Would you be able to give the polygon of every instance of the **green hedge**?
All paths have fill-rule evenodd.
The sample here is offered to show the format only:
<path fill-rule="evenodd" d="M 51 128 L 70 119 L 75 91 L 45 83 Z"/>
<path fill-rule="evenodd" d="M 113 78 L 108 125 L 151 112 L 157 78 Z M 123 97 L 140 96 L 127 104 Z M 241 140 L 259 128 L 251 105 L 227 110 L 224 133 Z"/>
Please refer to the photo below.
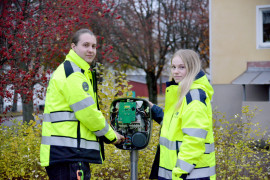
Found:
<path fill-rule="evenodd" d="M 0 126 L 0 143 L 1 141 L 0 150 L 0 179 L 14 179 L 18 178 L 31 179 L 40 179 L 46 175 L 44 168 L 41 167 L 39 161 L 39 151 L 41 136 L 41 126 L 36 124 L 36 122 L 31 120 L 29 124 L 22 124 L 22 121 L 18 122 L 13 119 L 13 125 L 9 127 L 5 126 L 2 123 Z"/>
<path fill-rule="evenodd" d="M 265 132 L 261 130 L 260 124 L 256 123 L 256 124 L 251 122 L 251 121 L 259 109 L 256 108 L 252 110 L 247 106 L 242 108 L 242 115 L 235 115 L 233 119 L 227 120 L 224 114 L 217 112 L 213 113 L 214 117 L 213 119 L 215 124 L 214 127 L 216 158 L 217 170 L 216 168 L 217 175 L 217 179 L 254 179 L 266 180 L 270 178 L 270 164 L 269 137 L 264 136 Z M 255 140 L 254 136 L 257 136 Z"/>
<path fill-rule="evenodd" d="M 224 126 L 215 126 L 214 130 L 215 136 L 217 172 L 217 179 L 269 179 L 269 174 L 268 176 L 270 162 L 269 157 L 270 153 L 268 149 L 269 147 L 269 141 L 264 141 L 264 146 L 259 146 L 263 143 L 258 143 L 250 137 L 248 133 L 253 132 L 248 127 L 255 126 L 254 124 L 248 123 L 240 123 L 233 119 L 229 122 L 222 118 L 220 120 Z M 21 178 L 26 179 L 47 179 L 45 169 L 39 166 L 39 150 L 41 135 L 41 127 L 31 120 L 30 124 L 25 124 L 21 125 L 21 122 L 15 124 L 10 127 L 6 127 L 0 124 L 0 138 L 1 142 L 0 149 L 1 154 L 0 161 L 0 179 L 17 179 Z M 130 151 L 120 150 L 109 144 L 110 145 L 105 145 L 105 153 L 106 159 L 103 165 L 99 165 L 91 164 L 92 179 L 130 179 Z M 138 174 L 139 179 L 148 179 L 155 154 L 158 141 L 160 126 L 154 122 L 151 140 L 149 145 L 144 149 L 139 151 Z M 257 124 L 256 127 L 260 128 Z M 257 130 L 257 134 L 260 135 Z"/>

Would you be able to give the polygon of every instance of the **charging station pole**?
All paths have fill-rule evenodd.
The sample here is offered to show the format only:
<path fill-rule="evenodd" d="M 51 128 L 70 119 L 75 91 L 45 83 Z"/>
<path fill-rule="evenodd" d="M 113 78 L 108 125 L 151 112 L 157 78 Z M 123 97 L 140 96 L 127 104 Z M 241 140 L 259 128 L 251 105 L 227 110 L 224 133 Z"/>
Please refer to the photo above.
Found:
<path fill-rule="evenodd" d="M 130 153 L 130 166 L 131 172 L 130 177 L 131 175 L 130 179 L 133 180 L 137 180 L 138 178 L 138 150 L 131 150 Z M 136 96 L 134 91 L 132 91 L 132 97 L 135 98 Z"/>
<path fill-rule="evenodd" d="M 131 150 L 130 153 L 130 166 L 131 170 L 130 179 L 133 180 L 137 180 L 138 178 L 138 150 Z"/>

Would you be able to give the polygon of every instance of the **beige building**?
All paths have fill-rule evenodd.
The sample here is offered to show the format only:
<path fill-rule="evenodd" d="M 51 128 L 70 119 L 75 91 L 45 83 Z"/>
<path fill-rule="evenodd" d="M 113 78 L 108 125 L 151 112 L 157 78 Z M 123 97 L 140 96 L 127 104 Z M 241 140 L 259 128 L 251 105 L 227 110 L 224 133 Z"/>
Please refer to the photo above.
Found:
<path fill-rule="evenodd" d="M 265 128 L 269 128 L 270 120 L 270 0 L 210 0 L 209 6 L 210 30 L 210 65 L 211 79 L 215 92 L 213 99 L 213 108 L 215 108 L 220 112 L 226 113 L 228 120 L 236 114 L 241 114 L 242 106 L 248 105 L 252 109 L 256 106 L 263 111 L 258 113 L 252 121 L 259 122 Z"/>

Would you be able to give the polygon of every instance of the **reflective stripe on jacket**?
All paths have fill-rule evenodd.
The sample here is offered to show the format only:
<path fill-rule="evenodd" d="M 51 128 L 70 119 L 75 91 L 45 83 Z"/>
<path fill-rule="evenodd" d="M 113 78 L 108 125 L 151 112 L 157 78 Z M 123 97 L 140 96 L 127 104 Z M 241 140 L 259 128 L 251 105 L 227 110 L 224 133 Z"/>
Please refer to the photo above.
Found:
<path fill-rule="evenodd" d="M 96 99 L 96 94 L 93 89 L 93 80 L 89 64 L 78 56 L 72 49 L 66 57 L 66 60 L 56 69 L 50 81 L 47 89 L 44 114 L 44 120 L 42 126 L 42 136 L 40 152 L 40 160 L 42 166 L 48 166 L 58 162 L 75 161 L 84 161 L 92 163 L 102 163 L 103 161 L 101 154 L 100 145 L 97 137 L 101 137 L 107 139 L 108 142 L 112 142 L 116 140 L 116 135 L 105 119 L 102 113 L 98 109 Z"/>
<path fill-rule="evenodd" d="M 172 83 L 168 83 L 168 87 L 166 89 L 165 108 L 160 137 L 160 158 L 158 175 L 159 179 L 187 179 L 206 178 L 215 179 L 215 156 L 214 141 L 212 125 L 212 110 L 210 102 L 213 94 L 213 89 L 202 70 L 197 76 L 191 87 L 191 89 L 183 100 L 181 107 L 177 110 L 174 109 L 178 99 L 178 84 Z"/>

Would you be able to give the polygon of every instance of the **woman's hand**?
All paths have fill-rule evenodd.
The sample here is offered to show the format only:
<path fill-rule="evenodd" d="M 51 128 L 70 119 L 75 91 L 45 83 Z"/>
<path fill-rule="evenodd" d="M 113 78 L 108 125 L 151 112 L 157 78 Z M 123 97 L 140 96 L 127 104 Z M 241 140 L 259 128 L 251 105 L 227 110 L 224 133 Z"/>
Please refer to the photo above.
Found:
<path fill-rule="evenodd" d="M 150 107 L 151 108 L 152 108 L 154 104 L 148 100 L 145 100 L 149 103 Z"/>

